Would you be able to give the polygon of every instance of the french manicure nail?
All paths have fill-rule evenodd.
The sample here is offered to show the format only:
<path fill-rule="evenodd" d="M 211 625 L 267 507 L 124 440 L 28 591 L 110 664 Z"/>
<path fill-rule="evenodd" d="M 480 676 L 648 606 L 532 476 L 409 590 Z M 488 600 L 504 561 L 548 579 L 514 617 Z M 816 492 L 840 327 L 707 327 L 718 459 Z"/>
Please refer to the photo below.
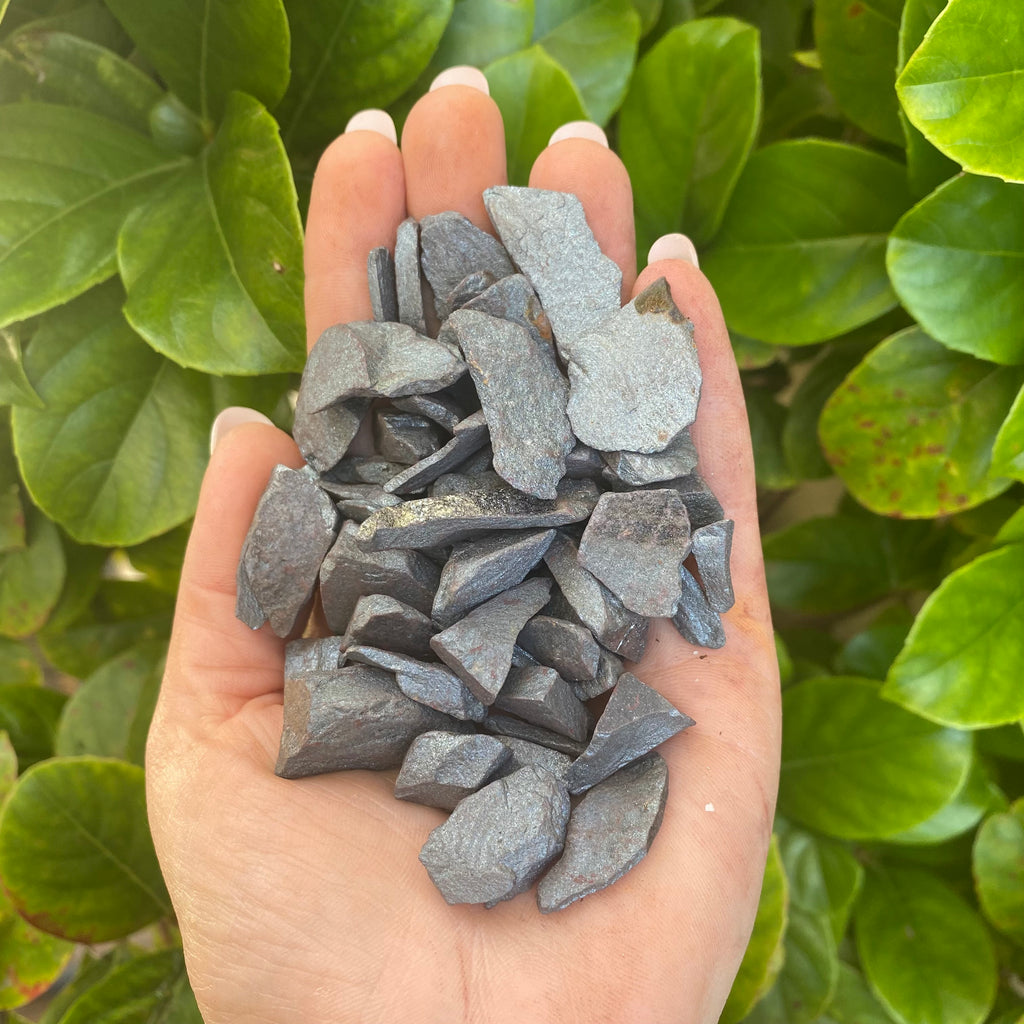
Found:
<path fill-rule="evenodd" d="M 256 422 L 273 425 L 272 421 L 263 414 L 255 410 L 245 407 L 227 407 L 218 414 L 211 427 L 210 444 L 211 455 L 219 443 L 231 430 L 246 423 Z"/>
<path fill-rule="evenodd" d="M 649 251 L 647 261 L 648 265 L 659 260 L 670 259 L 686 260 L 699 268 L 699 262 L 696 249 L 689 237 L 681 233 L 670 233 L 660 237 L 654 242 Z"/>
<path fill-rule="evenodd" d="M 585 120 L 566 122 L 554 131 L 549 140 L 549 146 L 566 139 L 577 138 L 588 139 L 608 148 L 607 136 L 601 127 L 593 122 Z"/>
<path fill-rule="evenodd" d="M 356 131 L 375 131 L 397 144 L 397 133 L 393 120 L 385 110 L 372 108 L 359 111 L 350 118 L 345 128 L 345 133 Z"/>
<path fill-rule="evenodd" d="M 446 69 L 436 76 L 431 84 L 429 91 L 452 85 L 462 85 L 477 89 L 489 96 L 489 86 L 485 75 L 478 68 L 468 65 L 459 65 Z"/>

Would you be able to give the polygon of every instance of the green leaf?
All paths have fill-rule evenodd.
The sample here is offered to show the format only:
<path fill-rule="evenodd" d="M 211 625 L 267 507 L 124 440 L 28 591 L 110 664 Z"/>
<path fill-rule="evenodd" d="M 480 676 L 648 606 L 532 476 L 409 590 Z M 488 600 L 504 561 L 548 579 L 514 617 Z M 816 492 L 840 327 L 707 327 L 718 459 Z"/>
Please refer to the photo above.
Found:
<path fill-rule="evenodd" d="M 23 637 L 36 632 L 44 623 L 59 597 L 65 576 L 65 563 L 58 532 L 54 524 L 34 507 L 27 510 L 26 545 L 23 549 L 9 551 L 0 556 L 0 635 L 11 637 Z"/>
<path fill-rule="evenodd" d="M 653 30 L 658 21 L 662 7 L 662 0 L 633 0 L 633 6 L 641 19 L 641 37 Z"/>
<path fill-rule="evenodd" d="M 504 121 L 509 181 L 513 184 L 526 185 L 533 162 L 546 145 L 553 131 L 565 122 L 587 119 L 579 96 L 567 72 L 537 44 L 530 48 L 495 61 L 484 68 L 491 94 L 500 107 Z"/>
<path fill-rule="evenodd" d="M 1004 523 L 993 539 L 996 544 L 1004 544 L 1024 541 L 1024 508 L 1021 508 Z"/>
<path fill-rule="evenodd" d="M 819 434 L 828 459 L 857 500 L 876 513 L 929 518 L 978 505 L 1007 489 L 1011 482 L 991 474 L 992 441 L 1024 377 L 1024 370 L 996 366 L 947 349 L 916 327 L 897 333 L 872 350 L 828 400 L 819 423 Z"/>
<path fill-rule="evenodd" d="M 771 490 L 783 490 L 796 484 L 796 478 L 786 458 L 782 445 L 782 434 L 787 416 L 787 410 L 767 388 L 751 387 L 745 390 L 748 419 L 754 456 L 756 482 L 759 487 Z"/>
<path fill-rule="evenodd" d="M 4 892 L 0 888 L 0 963 L 4 966 L 0 977 L 0 1010 L 21 1006 L 45 992 L 59 976 L 75 949 L 73 944 L 46 934 L 33 927 L 20 918 Z"/>
<path fill-rule="evenodd" d="M 149 140 L 116 123 L 82 109 L 45 104 L 25 103 L 0 106 L 0 326 L 28 317 L 65 302 L 116 272 L 115 245 L 118 229 L 126 214 L 149 195 L 154 187 L 183 162 L 170 158 Z"/>
<path fill-rule="evenodd" d="M 12 331 L 0 330 L 0 405 L 9 404 L 13 405 L 22 404 L 41 406 L 42 402 L 29 381 L 24 372 L 20 339 Z"/>
<path fill-rule="evenodd" d="M 46 623 L 43 632 L 60 632 L 82 615 L 95 595 L 108 559 L 107 549 L 77 544 L 65 535 L 62 539 L 66 568 L 65 581 L 61 594 Z M 71 675 L 82 675 L 76 671 L 61 669 Z"/>
<path fill-rule="evenodd" d="M 0 805 L 15 783 L 18 772 L 18 760 L 17 753 L 6 731 L 0 731 Z"/>
<path fill-rule="evenodd" d="M 27 371 L 45 402 L 43 411 L 19 406 L 13 417 L 15 446 L 26 485 L 38 505 L 80 542 L 107 545 L 137 543 L 188 519 L 193 513 L 208 455 L 208 433 L 213 414 L 207 382 L 198 374 L 181 368 L 153 351 L 130 329 L 121 312 L 121 287 L 115 283 L 89 292 L 73 303 L 48 315 L 32 340 L 26 357 Z"/>
<path fill-rule="evenodd" d="M 177 592 L 186 547 L 191 531 L 191 521 L 175 529 L 129 549 L 127 554 L 132 565 L 136 570 L 144 573 L 153 586 L 173 595 Z"/>
<path fill-rule="evenodd" d="M 783 695 L 784 728 L 779 806 L 782 814 L 810 828 L 844 839 L 881 839 L 907 829 L 930 817 L 959 791 L 972 763 L 972 740 L 970 734 L 938 726 L 882 699 L 876 683 L 852 677 L 824 677 L 808 680 L 787 689 Z"/>
<path fill-rule="evenodd" d="M 246 0 L 242 4 L 228 0 L 165 0 L 157 5 L 143 0 L 106 0 L 107 5 L 171 89 L 208 122 L 216 122 L 224 113 L 233 90 L 250 94 L 272 108 L 284 94 L 289 80 L 289 27 L 282 0 Z"/>
<path fill-rule="evenodd" d="M 683 230 L 701 246 L 716 233 L 755 138 L 761 109 L 760 50 L 758 30 L 728 17 L 693 21 L 670 30 L 639 62 L 619 118 L 619 148 L 634 185 L 639 253 L 643 256 L 658 235 Z"/>
<path fill-rule="evenodd" d="M 123 937 L 172 912 L 153 848 L 146 817 L 144 775 L 141 767 L 117 761 L 85 757 L 52 759 L 33 767 L 21 777 L 0 812 L 0 875 L 16 909 L 25 919 L 48 932 L 83 942 L 94 943 Z"/>
<path fill-rule="evenodd" d="M 895 869 L 870 872 L 855 911 L 856 940 L 860 961 L 872 989 L 893 1016 L 904 1024 L 981 1024 L 991 1007 L 996 993 L 997 967 L 991 939 L 978 915 L 943 883 L 923 870 Z"/>
<path fill-rule="evenodd" d="M 788 885 L 779 850 L 777 836 L 772 836 L 757 912 L 751 937 L 720 1019 L 720 1024 L 734 1024 L 743 1019 L 765 991 L 772 986 L 782 966 L 782 943 L 787 921 Z"/>
<path fill-rule="evenodd" d="M 997 433 L 992 452 L 992 463 L 994 472 L 1019 479 L 1024 479 L 1024 387 L 1018 394 L 1006 418 Z"/>
<path fill-rule="evenodd" d="M 878 680 L 885 680 L 892 663 L 902 648 L 913 621 L 912 615 L 901 605 L 896 605 L 884 612 L 866 628 L 849 639 L 836 657 L 834 668 L 838 674 L 853 675 Z"/>
<path fill-rule="evenodd" d="M 903 167 L 877 154 L 842 143 L 808 139 L 777 143 L 753 153 L 737 183 L 714 247 L 702 256 L 702 266 L 717 291 L 730 328 L 760 340 L 789 345 L 807 344 L 831 338 L 878 317 L 897 304 L 885 272 L 884 255 L 887 234 L 910 203 Z"/>
<path fill-rule="evenodd" d="M 973 872 L 975 887 L 983 913 L 993 925 L 1019 943 L 1024 944 L 1024 800 L 1018 800 L 1004 813 L 994 814 L 987 818 L 977 833 L 973 849 Z"/>
<path fill-rule="evenodd" d="M 13 0 L 8 16 L 4 20 L 0 35 L 6 34 L 2 30 L 27 28 L 36 31 L 58 31 L 77 36 L 126 56 L 132 49 L 131 41 L 101 0 Z"/>
<path fill-rule="evenodd" d="M 454 8 L 451 0 L 399 0 L 386 4 L 359 2 L 340 4 L 333 0 L 288 0 L 287 8 L 291 34 L 291 78 L 287 92 L 276 112 L 289 153 L 316 155 L 342 130 L 349 117 L 360 109 L 387 106 L 412 85 L 431 59 Z"/>
<path fill-rule="evenodd" d="M 1024 289 L 1019 285 L 1024 272 L 1024 187 L 969 175 L 961 175 L 945 183 L 907 212 L 892 231 L 886 260 L 892 283 L 904 305 L 928 333 L 949 347 L 1001 363 L 1024 363 L 1024 337 L 1019 327 L 1024 314 Z"/>
<path fill-rule="evenodd" d="M 844 114 L 857 125 L 872 135 L 898 145 L 904 143 L 894 93 L 898 33 L 903 0 L 814 0 L 814 35 L 825 79 Z"/>
<path fill-rule="evenodd" d="M 897 79 L 896 92 L 909 119 L 935 147 L 971 172 L 1018 181 L 1024 180 L 1024 138 L 1019 129 L 1023 108 L 1020 85 L 1024 77 L 1024 21 L 1014 4 L 993 4 L 986 0 L 951 0 Z"/>
<path fill-rule="evenodd" d="M 137 955 L 128 944 L 118 944 L 101 956 L 93 957 L 87 949 L 83 954 L 78 971 L 59 991 L 48 994 L 45 1009 L 39 1019 L 39 1024 L 58 1024 L 69 1006 L 88 989 L 96 984 L 118 965 Z"/>
<path fill-rule="evenodd" d="M 0 555 L 13 550 L 23 550 L 26 543 L 25 514 L 21 493 L 20 478 L 13 452 L 10 425 L 10 414 L 6 411 L 0 408 Z"/>
<path fill-rule="evenodd" d="M 67 699 L 64 694 L 33 683 L 11 683 L 0 686 L 0 729 L 5 732 L 18 755 L 19 768 L 22 772 L 37 762 L 52 756 L 59 717 Z"/>
<path fill-rule="evenodd" d="M 479 67 L 530 45 L 534 21 L 534 0 L 457 0 L 450 19 L 429 65 L 429 70 L 436 72 L 455 65 L 467 64 Z"/>
<path fill-rule="evenodd" d="M 884 690 L 884 696 L 934 721 L 969 729 L 1001 724 L 1024 717 L 1024 696 L 1019 673 L 1024 653 L 1024 544 L 1012 544 L 983 555 L 949 575 L 922 606 L 905 645 L 890 671 Z"/>
<path fill-rule="evenodd" d="M 822 1024 L 893 1024 L 893 1019 L 873 995 L 860 974 L 847 963 L 840 962 L 836 988 L 825 1014 L 820 1020 Z"/>
<path fill-rule="evenodd" d="M 213 373 L 242 375 L 300 370 L 304 361 L 302 234 L 290 168 L 273 119 L 251 96 L 233 95 L 217 137 L 190 170 L 165 186 L 151 202 L 128 217 L 119 235 L 118 258 L 128 297 L 124 312 L 129 322 L 155 349 L 180 364 Z"/>
<path fill-rule="evenodd" d="M 91 755 L 117 758 L 143 765 L 147 732 L 161 682 L 166 646 L 159 642 L 133 648 L 104 665 L 83 682 L 65 706 L 57 730 L 54 749 L 57 756 Z"/>

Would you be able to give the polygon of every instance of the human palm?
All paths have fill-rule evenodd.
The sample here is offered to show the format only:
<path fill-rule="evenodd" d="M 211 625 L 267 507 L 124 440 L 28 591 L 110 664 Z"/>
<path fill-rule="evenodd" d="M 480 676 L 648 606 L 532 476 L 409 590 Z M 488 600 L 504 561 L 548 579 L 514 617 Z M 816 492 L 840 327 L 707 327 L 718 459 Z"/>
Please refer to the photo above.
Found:
<path fill-rule="evenodd" d="M 750 438 L 736 366 L 716 299 L 701 272 L 683 260 L 659 260 L 636 278 L 629 178 L 617 157 L 597 142 L 576 137 L 552 145 L 536 160 L 530 184 L 578 194 L 600 245 L 624 270 L 624 299 L 665 275 L 678 305 L 693 321 L 705 380 L 695 435 L 703 472 L 736 525 L 732 558 L 737 605 L 723 618 L 728 642 L 721 651 L 695 650 L 662 621 L 652 627 L 647 654 L 635 672 L 698 722 L 660 748 L 670 767 L 670 790 L 662 828 L 647 858 L 615 885 L 556 914 L 540 915 L 531 892 L 492 908 L 445 905 L 416 856 L 443 812 L 393 799 L 394 772 L 347 772 L 285 782 L 272 774 L 282 726 L 283 643 L 265 628 L 254 633 L 234 617 L 235 569 L 247 526 L 274 464 L 302 464 L 291 438 L 266 424 L 245 424 L 226 433 L 210 461 L 184 568 L 167 670 L 147 749 L 148 802 L 154 839 L 181 929 L 190 977 L 207 1024 L 419 1024 L 539 1024 L 567 1021 L 661 1024 L 716 1021 L 749 936 L 774 812 L 779 747 L 778 681 L 757 528 Z M 496 105 L 480 91 L 456 84 L 432 91 L 410 112 L 399 149 L 380 133 L 354 130 L 340 137 L 323 156 L 314 182 L 306 239 L 306 304 L 310 341 L 331 323 L 370 317 L 364 267 L 369 248 L 391 243 L 400 220 L 455 208 L 486 229 L 481 191 L 506 180 L 503 128 Z"/>

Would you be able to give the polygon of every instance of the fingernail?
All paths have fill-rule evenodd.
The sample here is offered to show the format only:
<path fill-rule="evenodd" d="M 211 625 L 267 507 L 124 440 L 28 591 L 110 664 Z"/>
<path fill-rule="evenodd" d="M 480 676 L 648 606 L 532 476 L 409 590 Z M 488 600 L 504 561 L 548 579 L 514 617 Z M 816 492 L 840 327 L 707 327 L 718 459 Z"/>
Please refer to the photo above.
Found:
<path fill-rule="evenodd" d="M 371 108 L 359 111 L 350 118 L 345 128 L 345 133 L 356 131 L 374 131 L 386 137 L 392 142 L 397 144 L 397 135 L 394 123 L 389 114 L 385 110 Z"/>
<path fill-rule="evenodd" d="M 273 425 L 272 421 L 260 412 L 246 407 L 227 407 L 218 414 L 211 427 L 210 446 L 211 455 L 223 438 L 234 428 L 246 423 L 256 422 Z"/>
<path fill-rule="evenodd" d="M 678 259 L 687 261 L 699 268 L 699 262 L 696 249 L 689 237 L 681 233 L 672 233 L 661 236 L 654 242 L 649 251 L 647 261 L 648 265 L 657 261 L 665 259 Z"/>
<path fill-rule="evenodd" d="M 431 84 L 429 91 L 452 85 L 462 85 L 477 89 L 489 96 L 489 86 L 486 78 L 482 71 L 470 65 L 461 65 L 449 68 L 437 75 Z"/>
<path fill-rule="evenodd" d="M 601 127 L 594 122 L 583 120 L 565 123 L 555 130 L 549 140 L 549 146 L 569 138 L 589 139 L 607 148 L 608 144 L 607 136 Z"/>

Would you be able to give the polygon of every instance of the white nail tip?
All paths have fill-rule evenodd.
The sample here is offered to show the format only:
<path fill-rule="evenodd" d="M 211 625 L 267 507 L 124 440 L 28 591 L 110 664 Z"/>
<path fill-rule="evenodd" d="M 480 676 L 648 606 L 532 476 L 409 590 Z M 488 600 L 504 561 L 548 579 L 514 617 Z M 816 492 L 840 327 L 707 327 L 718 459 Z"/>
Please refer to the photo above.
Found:
<path fill-rule="evenodd" d="M 350 118 L 345 128 L 345 133 L 356 131 L 372 131 L 382 135 L 397 145 L 397 133 L 393 120 L 386 111 L 378 109 L 368 109 L 357 112 Z"/>
<path fill-rule="evenodd" d="M 211 427 L 210 444 L 211 455 L 220 441 L 233 429 L 246 423 L 256 422 L 273 425 L 272 421 L 263 414 L 255 410 L 244 407 L 227 407 L 218 414 Z"/>
<path fill-rule="evenodd" d="M 455 85 L 468 86 L 489 95 L 489 86 L 485 75 L 478 68 L 468 65 L 450 67 L 437 75 L 431 84 L 429 92 L 446 86 Z"/>
<path fill-rule="evenodd" d="M 603 146 L 608 147 L 607 136 L 601 127 L 594 122 L 582 120 L 569 122 L 556 129 L 549 141 L 549 145 L 568 139 L 582 138 L 596 142 Z"/>
<path fill-rule="evenodd" d="M 657 261 L 667 259 L 676 259 L 688 261 L 699 268 L 699 261 L 696 249 L 689 237 L 681 233 L 671 233 L 662 236 L 655 241 L 649 251 L 647 261 L 648 265 Z"/>

